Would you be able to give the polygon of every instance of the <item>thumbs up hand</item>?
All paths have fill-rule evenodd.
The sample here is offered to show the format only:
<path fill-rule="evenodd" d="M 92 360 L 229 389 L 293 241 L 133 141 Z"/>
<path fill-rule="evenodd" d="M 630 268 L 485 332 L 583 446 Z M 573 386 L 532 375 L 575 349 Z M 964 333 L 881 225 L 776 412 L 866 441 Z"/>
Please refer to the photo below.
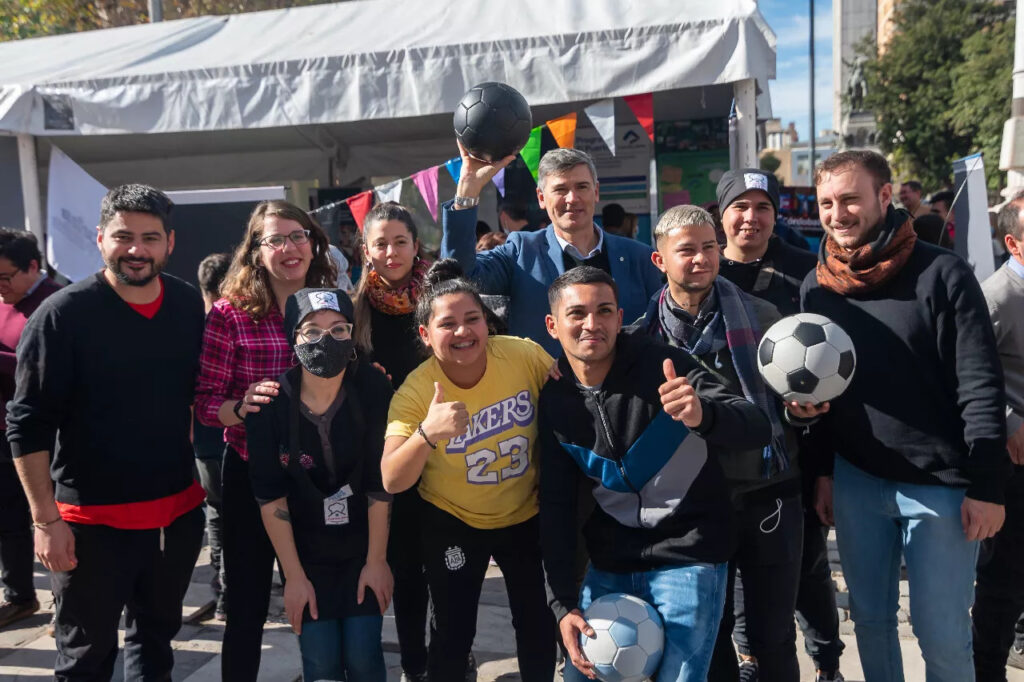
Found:
<path fill-rule="evenodd" d="M 695 389 L 690 385 L 685 377 L 678 377 L 673 362 L 670 358 L 666 358 L 663 363 L 663 371 L 666 381 L 659 388 L 659 392 L 664 411 L 675 420 L 680 421 L 689 428 L 696 428 L 703 421 L 703 408 Z"/>
<path fill-rule="evenodd" d="M 447 440 L 466 433 L 469 425 L 469 414 L 466 405 L 462 402 L 445 402 L 443 389 L 439 382 L 435 382 L 435 391 L 429 406 L 428 413 L 422 424 L 423 429 L 427 434 L 431 442 L 436 443 L 442 440 Z"/>

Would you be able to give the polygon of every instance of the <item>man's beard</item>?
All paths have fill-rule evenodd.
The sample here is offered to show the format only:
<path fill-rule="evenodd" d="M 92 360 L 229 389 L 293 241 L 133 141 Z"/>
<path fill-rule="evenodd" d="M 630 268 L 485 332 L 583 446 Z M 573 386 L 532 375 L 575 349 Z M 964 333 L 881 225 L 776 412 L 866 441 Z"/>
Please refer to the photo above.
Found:
<path fill-rule="evenodd" d="M 120 283 L 130 286 L 140 287 L 145 286 L 155 279 L 162 271 L 166 264 L 166 257 L 163 261 L 158 262 L 153 259 L 131 259 L 122 257 L 115 260 L 105 258 L 105 263 L 107 268 Z M 127 262 L 136 263 L 147 263 L 151 266 L 149 274 L 140 278 L 134 278 L 127 272 L 121 269 L 122 264 Z"/>

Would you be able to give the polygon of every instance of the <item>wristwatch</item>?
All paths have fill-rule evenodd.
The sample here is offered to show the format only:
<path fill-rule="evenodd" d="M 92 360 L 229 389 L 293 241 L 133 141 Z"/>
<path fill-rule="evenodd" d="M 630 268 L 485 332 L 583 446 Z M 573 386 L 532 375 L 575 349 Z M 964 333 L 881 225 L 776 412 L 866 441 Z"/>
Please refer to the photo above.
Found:
<path fill-rule="evenodd" d="M 474 207 L 479 204 L 479 197 L 463 197 L 456 195 L 454 198 L 454 206 L 459 209 Z"/>

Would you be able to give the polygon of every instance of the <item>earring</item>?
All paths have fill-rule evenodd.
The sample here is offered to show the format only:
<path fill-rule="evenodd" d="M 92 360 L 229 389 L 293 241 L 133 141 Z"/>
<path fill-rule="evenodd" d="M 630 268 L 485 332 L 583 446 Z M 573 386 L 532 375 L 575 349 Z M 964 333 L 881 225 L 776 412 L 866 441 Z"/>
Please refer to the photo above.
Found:
<path fill-rule="evenodd" d="M 358 358 L 358 354 L 354 347 L 351 352 L 350 360 L 355 362 Z"/>

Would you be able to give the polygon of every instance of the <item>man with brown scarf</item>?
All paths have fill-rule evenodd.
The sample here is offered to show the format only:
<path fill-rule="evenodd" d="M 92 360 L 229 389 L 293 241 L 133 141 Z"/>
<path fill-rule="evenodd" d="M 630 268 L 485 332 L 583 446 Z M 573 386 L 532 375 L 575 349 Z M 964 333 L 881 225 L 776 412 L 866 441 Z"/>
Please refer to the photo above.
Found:
<path fill-rule="evenodd" d="M 820 216 L 825 232 L 816 270 L 806 277 L 801 292 L 802 309 L 829 317 L 845 329 L 855 343 L 858 365 L 850 386 L 816 428 L 824 429 L 834 452 L 834 485 L 824 478 L 819 485 L 815 507 L 826 523 L 834 519 L 865 680 L 884 682 L 903 680 L 896 616 L 901 553 L 905 559 L 911 590 L 911 620 L 925 660 L 927 680 L 938 682 L 974 681 L 970 618 L 979 541 L 993 535 L 1004 522 L 1004 484 L 1010 470 L 1006 447 L 1005 402 L 1001 369 L 985 299 L 969 265 L 953 253 L 917 240 L 910 215 L 892 206 L 891 170 L 883 157 L 873 152 L 855 150 L 838 153 L 817 166 L 815 177 Z"/>

